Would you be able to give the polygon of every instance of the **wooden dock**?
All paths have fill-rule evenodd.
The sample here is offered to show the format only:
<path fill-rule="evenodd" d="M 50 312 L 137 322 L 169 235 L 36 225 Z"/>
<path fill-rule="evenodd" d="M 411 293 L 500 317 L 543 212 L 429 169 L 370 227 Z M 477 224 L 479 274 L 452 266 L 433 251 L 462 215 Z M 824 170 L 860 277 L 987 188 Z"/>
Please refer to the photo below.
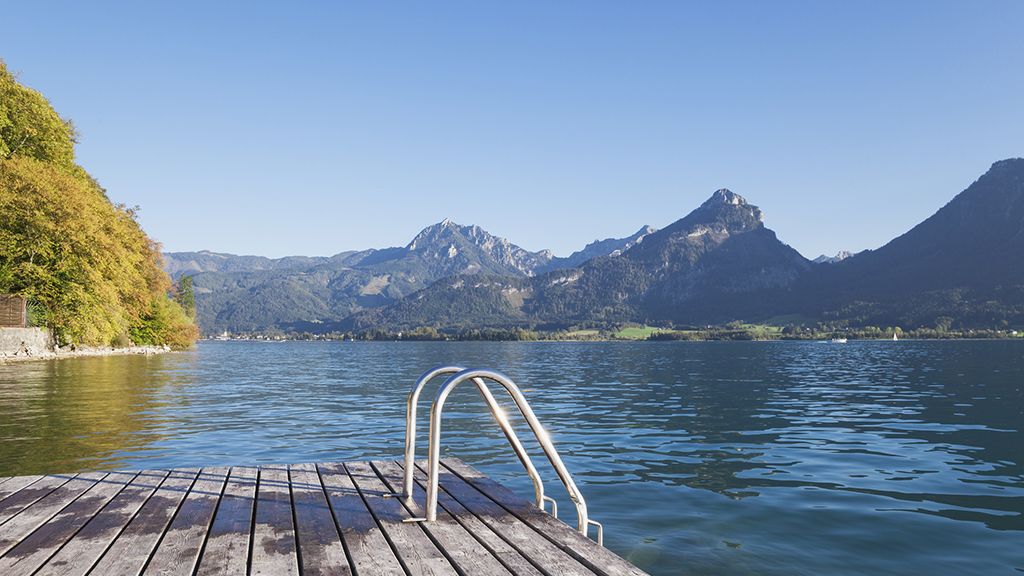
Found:
<path fill-rule="evenodd" d="M 172 575 L 244 574 L 289 575 L 344 574 L 568 575 L 642 575 L 642 571 L 459 460 L 443 460 L 438 521 L 411 523 L 403 520 L 422 516 L 424 466 L 417 471 L 417 491 L 412 502 L 386 495 L 402 489 L 402 462 L 387 461 L 67 474 L 0 478 L 0 575 Z"/>

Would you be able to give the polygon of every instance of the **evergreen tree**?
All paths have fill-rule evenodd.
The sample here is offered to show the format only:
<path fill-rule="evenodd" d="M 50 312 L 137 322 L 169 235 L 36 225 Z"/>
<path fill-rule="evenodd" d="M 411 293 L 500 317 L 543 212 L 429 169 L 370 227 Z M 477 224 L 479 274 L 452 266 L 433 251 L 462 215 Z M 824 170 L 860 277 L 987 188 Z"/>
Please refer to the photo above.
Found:
<path fill-rule="evenodd" d="M 182 275 L 178 282 L 176 290 L 175 301 L 183 308 L 185 312 L 190 318 L 195 319 L 196 315 L 196 303 L 195 298 L 193 277 L 190 275 Z"/>

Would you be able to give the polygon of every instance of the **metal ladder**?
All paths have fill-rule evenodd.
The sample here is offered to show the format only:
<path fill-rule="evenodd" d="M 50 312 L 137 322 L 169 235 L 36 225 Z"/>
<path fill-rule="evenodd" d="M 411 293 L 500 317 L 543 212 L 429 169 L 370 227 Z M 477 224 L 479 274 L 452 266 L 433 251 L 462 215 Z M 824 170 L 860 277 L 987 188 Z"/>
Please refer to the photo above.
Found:
<path fill-rule="evenodd" d="M 597 528 L 596 537 L 598 544 L 603 545 L 603 525 L 589 518 L 586 503 L 548 435 L 517 385 L 508 377 L 498 372 L 485 369 L 467 369 L 457 366 L 439 366 L 424 373 L 415 383 L 408 396 L 405 447 L 404 483 L 401 497 L 412 499 L 416 435 L 416 420 L 418 400 L 422 390 L 430 381 L 439 376 L 448 376 L 439 389 L 431 406 L 428 455 L 428 482 L 426 496 L 426 518 L 412 518 L 407 521 L 436 521 L 439 484 L 440 460 L 441 419 L 444 405 L 450 393 L 461 383 L 469 380 L 474 383 L 533 483 L 537 506 L 545 511 L 545 502 L 551 502 L 551 514 L 557 518 L 557 502 L 545 494 L 543 483 L 531 459 L 513 429 L 506 415 L 487 386 L 486 381 L 492 381 L 502 386 L 509 394 L 533 432 L 576 507 L 578 519 L 577 530 L 586 537 L 592 524 Z"/>

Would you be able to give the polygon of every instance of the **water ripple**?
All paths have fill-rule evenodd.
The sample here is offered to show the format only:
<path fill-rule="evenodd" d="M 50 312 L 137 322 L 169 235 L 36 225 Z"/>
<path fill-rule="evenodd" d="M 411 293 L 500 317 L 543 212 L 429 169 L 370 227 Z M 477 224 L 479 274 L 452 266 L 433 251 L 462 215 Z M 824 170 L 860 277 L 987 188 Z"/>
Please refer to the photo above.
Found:
<path fill-rule="evenodd" d="M 608 546 L 654 574 L 1004 574 L 1024 569 L 1024 343 L 1012 342 L 679 343 L 247 343 L 203 343 L 196 352 L 154 357 L 105 358 L 0 366 L 0 475 L 122 467 L 194 466 L 399 457 L 402 447 L 405 392 L 420 370 L 439 363 L 496 366 L 522 385 L 580 484 L 594 516 L 606 525 Z M 531 487 L 470 387 L 455 391 L 444 413 L 444 453 L 460 456 L 527 495 Z M 571 507 L 549 466 L 541 468 L 550 489 L 571 517 Z M 523 436 L 528 449 L 539 456 L 539 447 Z"/>

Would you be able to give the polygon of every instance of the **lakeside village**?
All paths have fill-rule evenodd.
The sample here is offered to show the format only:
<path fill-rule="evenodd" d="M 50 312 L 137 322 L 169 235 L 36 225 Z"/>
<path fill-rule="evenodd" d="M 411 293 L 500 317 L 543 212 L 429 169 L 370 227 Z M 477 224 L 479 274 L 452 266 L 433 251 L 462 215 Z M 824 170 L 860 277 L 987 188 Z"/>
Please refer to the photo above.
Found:
<path fill-rule="evenodd" d="M 406 331 L 369 330 L 360 332 L 328 332 L 318 333 L 280 330 L 228 331 L 206 335 L 201 339 L 209 341 L 260 341 L 273 342 L 296 341 L 777 341 L 781 340 L 842 342 L 849 340 L 905 340 L 1004 339 L 1024 338 L 1024 332 L 1012 329 L 983 329 L 953 330 L 942 326 L 904 330 L 899 327 L 878 327 L 844 328 L 822 325 L 814 327 L 733 323 L 720 326 L 667 328 L 643 325 L 624 325 L 607 328 L 579 328 L 556 330 L 477 328 L 454 331 L 442 331 L 428 326 Z"/>

